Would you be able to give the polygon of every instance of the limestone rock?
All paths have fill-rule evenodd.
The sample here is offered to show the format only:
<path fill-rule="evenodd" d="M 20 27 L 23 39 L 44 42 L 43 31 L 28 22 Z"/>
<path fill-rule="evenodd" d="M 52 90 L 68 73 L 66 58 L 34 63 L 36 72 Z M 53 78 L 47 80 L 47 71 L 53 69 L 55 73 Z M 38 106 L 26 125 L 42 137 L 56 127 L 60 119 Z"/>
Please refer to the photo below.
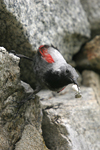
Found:
<path fill-rule="evenodd" d="M 11 150 L 15 149 L 20 150 L 23 146 L 26 150 L 29 146 L 31 150 L 35 144 L 39 148 L 41 144 L 41 150 L 43 150 L 47 149 L 43 140 L 42 135 L 41 125 L 42 119 L 42 110 L 41 105 L 39 99 L 39 97 L 35 96 L 36 97 L 29 99 L 31 100 L 27 100 L 29 96 L 33 91 L 30 86 L 25 83 L 20 81 L 20 70 L 18 65 L 19 63 L 19 58 L 13 55 L 8 53 L 5 48 L 1 47 L 0 48 L 0 149 L 3 150 Z M 25 145 L 28 147 L 24 147 L 23 136 L 23 134 L 28 132 L 28 144 Z M 37 135 L 38 136 L 37 141 L 35 135 Z M 32 133 L 35 134 L 31 138 Z M 31 143 L 35 143 L 32 146 Z"/>
<path fill-rule="evenodd" d="M 88 42 L 86 44 L 78 54 L 76 55 L 74 59 L 76 62 L 77 67 L 81 69 L 87 69 L 100 70 L 100 36 L 96 36 L 95 38 Z"/>
<path fill-rule="evenodd" d="M 48 101 L 45 97 L 45 99 L 41 101 L 43 106 L 43 120 L 42 125 L 43 135 L 46 144 L 49 149 L 56 150 L 95 150 L 93 149 L 99 150 L 100 148 L 100 133 L 99 135 L 100 129 L 100 114 L 100 107 L 97 102 L 94 91 L 89 87 L 81 87 L 82 98 L 76 99 L 75 100 L 74 94 L 69 86 L 66 89 L 66 93 L 62 94 L 58 96 L 49 98 Z"/>
<path fill-rule="evenodd" d="M 9 50 L 15 49 L 18 53 L 20 53 L 24 54 L 28 56 L 33 57 L 33 52 L 42 44 L 52 44 L 60 49 L 61 52 L 64 56 L 67 61 L 71 61 L 73 54 L 74 54 L 79 51 L 79 50 L 81 46 L 90 36 L 90 30 L 89 23 L 87 19 L 86 15 L 79 0 L 67 0 L 61 1 L 63 2 L 57 0 L 53 1 L 52 0 L 48 1 L 44 0 L 43 1 L 37 0 L 39 1 L 25 0 L 19 1 L 11 0 L 13 1 L 5 0 L 1 0 L 0 3 L 0 26 L 1 30 L 0 31 L 0 36 L 2 37 L 0 40 L 0 44 L 5 47 Z M 28 83 L 33 87 L 34 87 L 34 78 L 32 72 L 32 64 L 25 60 L 26 61 L 21 61 L 20 66 L 21 64 L 21 76 L 24 81 Z"/>

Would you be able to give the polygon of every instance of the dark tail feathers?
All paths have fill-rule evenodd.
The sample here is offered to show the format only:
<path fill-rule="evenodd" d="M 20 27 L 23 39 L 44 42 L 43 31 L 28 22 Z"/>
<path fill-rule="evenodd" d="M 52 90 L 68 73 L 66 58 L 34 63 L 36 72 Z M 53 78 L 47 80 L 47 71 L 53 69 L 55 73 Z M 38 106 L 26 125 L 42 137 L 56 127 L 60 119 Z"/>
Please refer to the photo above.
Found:
<path fill-rule="evenodd" d="M 33 61 L 33 59 L 21 54 L 16 54 L 15 50 L 11 50 L 10 53 L 12 53 L 18 57 L 28 59 L 28 60 Z"/>

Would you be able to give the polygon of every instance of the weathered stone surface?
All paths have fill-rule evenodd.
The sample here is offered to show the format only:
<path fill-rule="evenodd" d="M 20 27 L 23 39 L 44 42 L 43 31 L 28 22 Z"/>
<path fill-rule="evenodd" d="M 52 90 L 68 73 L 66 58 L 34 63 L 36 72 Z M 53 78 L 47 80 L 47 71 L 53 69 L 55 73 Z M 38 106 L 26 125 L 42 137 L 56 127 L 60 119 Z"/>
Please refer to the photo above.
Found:
<path fill-rule="evenodd" d="M 100 70 L 100 36 L 96 36 L 94 39 L 89 42 L 86 43 L 86 44 L 78 54 L 76 55 L 74 60 L 76 61 L 77 68 L 78 67 L 81 69 L 89 69 Z"/>
<path fill-rule="evenodd" d="M 34 150 L 45 150 L 49 149 L 53 150 L 57 149 L 58 150 L 95 150 L 93 149 L 100 150 L 100 108 L 99 101 L 96 94 L 97 90 L 94 86 L 100 88 L 99 83 L 100 83 L 99 79 L 99 75 L 93 72 L 83 71 L 83 81 L 84 85 L 90 86 L 92 87 L 81 87 L 82 98 L 75 99 L 75 92 L 71 88 L 72 85 L 67 86 L 66 89 L 59 94 L 53 93 L 49 91 L 42 91 L 38 94 L 40 97 L 42 105 L 42 108 L 41 107 L 40 101 L 38 96 L 36 96 L 32 99 L 29 100 L 24 103 L 24 102 L 33 91 L 30 86 L 25 83 L 20 81 L 20 70 L 18 66 L 19 62 L 19 58 L 18 58 L 12 54 L 9 54 L 5 49 L 1 47 L 0 50 L 0 73 L 1 71 L 0 78 L 0 93 L 3 95 L 0 98 L 0 149 L 5 150 L 12 149 L 19 150 L 27 150 L 25 149 Z M 44 140 L 43 141 L 42 134 L 43 133 Z M 42 131 L 41 128 L 41 121 L 42 123 Z M 42 121 L 42 114 L 44 119 Z M 86 76 L 88 72 L 89 76 Z M 43 114 L 42 113 L 42 109 L 43 107 Z"/>
<path fill-rule="evenodd" d="M 3 98 L 3 100 L 16 91 L 17 87 L 18 89 L 18 85 L 20 74 L 20 70 L 18 66 L 19 62 L 19 58 L 13 55 L 8 53 L 5 48 L 1 47 L 0 48 L 0 100 L 2 100 Z"/>
<path fill-rule="evenodd" d="M 43 121 L 42 126 L 43 134 L 46 144 L 49 149 L 56 150 L 54 149 L 61 150 L 95 150 L 93 149 L 99 150 L 100 148 L 100 133 L 99 135 L 100 129 L 100 106 L 99 106 L 93 90 L 89 87 L 81 87 L 82 97 L 83 98 L 75 99 L 74 94 L 70 88 L 71 87 L 67 87 L 66 89 L 66 93 L 62 94 L 58 96 L 49 98 L 48 101 L 45 97 L 45 99 L 41 101 L 43 106 Z"/>
<path fill-rule="evenodd" d="M 67 2 L 64 0 L 62 3 L 58 1 L 53 2 L 51 1 L 40 1 L 36 2 L 36 1 L 25 0 L 20 2 L 20 1 L 15 2 L 15 1 L 9 2 L 11 1 L 5 0 L 4 1 L 4 3 L 7 10 L 13 14 L 16 18 L 23 26 L 23 28 L 27 30 L 26 31 L 24 30 L 24 32 L 33 48 L 38 48 L 40 44 L 43 44 L 47 42 L 49 44 L 58 44 L 55 46 L 59 46 L 60 47 L 63 53 L 64 47 L 66 52 L 66 46 L 61 43 L 62 39 L 63 38 L 66 37 L 66 42 L 67 42 L 67 38 L 70 42 L 69 43 L 75 42 L 74 44 L 76 43 L 78 37 L 77 36 L 77 35 L 89 37 L 89 25 L 84 12 L 81 5 L 79 1 L 76 0 L 72 1 L 67 1 Z M 73 41 L 70 41 L 71 36 L 71 33 L 73 37 Z M 69 37 L 67 37 L 66 36 L 69 32 Z M 79 43 L 75 45 L 79 46 Z M 76 36 L 74 35 L 72 34 L 76 34 Z M 71 48 L 68 46 L 67 46 L 67 47 Z M 27 31 L 27 35 L 26 33 Z M 59 37 L 58 35 L 59 33 Z M 75 37 L 75 41 L 74 40 Z M 58 41 L 59 39 L 59 43 Z"/>
<path fill-rule="evenodd" d="M 32 150 L 48 150 L 45 145 L 45 144 L 42 143 L 44 142 L 42 137 L 35 126 L 30 125 L 26 125 L 23 132 L 21 140 L 16 144 L 16 146 L 15 150 L 27 150 L 25 149 Z"/>
<path fill-rule="evenodd" d="M 67 61 L 71 61 L 73 54 L 74 54 L 79 51 L 79 50 L 81 46 L 90 36 L 90 29 L 89 24 L 84 11 L 81 5 L 79 0 L 65 0 L 61 2 L 62 1 L 55 0 L 57 1 L 51 1 L 53 0 L 48 1 L 44 0 L 42 1 L 22 0 L 24 1 L 16 0 L 18 1 L 12 0 L 13 1 L 5 0 L 1 0 L 0 3 L 0 36 L 2 37 L 0 40 L 0 45 L 6 47 L 8 51 L 9 50 L 13 49 L 25 55 L 33 57 L 33 51 L 38 49 L 37 48 L 42 44 L 53 44 L 59 48 L 62 54 L 63 54 Z M 22 79 L 34 87 L 34 78 L 32 72 L 32 64 L 25 60 L 24 62 L 21 62 L 21 75 Z"/>
<path fill-rule="evenodd" d="M 97 98 L 99 105 L 100 103 L 100 75 L 94 72 L 94 71 L 89 70 L 85 70 L 82 72 L 82 76 L 83 82 L 82 80 L 83 85 L 87 86 L 88 87 L 92 87 L 93 91 L 94 90 L 96 96 L 96 100 Z"/>
<path fill-rule="evenodd" d="M 85 11 L 86 11 L 87 17 L 90 23 L 91 28 L 93 31 L 97 30 L 97 34 L 100 34 L 100 0 L 80 0 Z"/>
<path fill-rule="evenodd" d="M 19 62 L 19 58 L 13 55 L 14 54 L 10 54 L 2 47 L 0 47 L 0 149 L 3 150 L 11 150 L 15 149 L 20 150 L 21 148 L 26 149 L 30 148 L 30 150 L 34 148 L 32 147 L 36 144 L 39 148 L 41 144 L 41 150 L 43 150 L 47 149 L 44 143 L 42 136 L 41 124 L 42 118 L 42 109 L 40 104 L 39 97 L 36 96 L 28 101 L 26 101 L 28 97 L 33 91 L 30 86 L 25 83 L 20 81 L 20 70 L 18 66 Z M 23 143 L 23 138 L 28 132 L 28 141 L 27 139 L 28 144 L 26 144 L 27 147 L 23 147 L 25 146 L 25 139 Z M 31 138 L 32 133 L 35 134 Z M 35 144 L 31 145 L 32 141 Z M 36 139 L 36 134 L 38 138 Z"/>

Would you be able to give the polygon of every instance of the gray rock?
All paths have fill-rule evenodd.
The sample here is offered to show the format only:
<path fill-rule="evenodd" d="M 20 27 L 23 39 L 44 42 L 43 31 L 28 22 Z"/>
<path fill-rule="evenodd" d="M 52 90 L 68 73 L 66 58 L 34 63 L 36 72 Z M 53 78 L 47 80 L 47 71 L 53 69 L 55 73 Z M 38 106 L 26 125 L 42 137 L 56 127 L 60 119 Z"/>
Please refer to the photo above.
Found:
<path fill-rule="evenodd" d="M 91 30 L 96 31 L 97 29 L 97 32 L 95 33 L 100 34 L 100 30 L 99 32 L 100 28 L 100 0 L 80 0 L 85 11 L 87 15 L 87 17 L 90 23 L 91 29 Z"/>
<path fill-rule="evenodd" d="M 90 34 L 89 29 L 89 25 L 84 12 L 81 5 L 79 1 L 76 0 L 72 1 L 67 1 L 69 2 L 63 1 L 62 3 L 57 1 L 54 2 L 50 1 L 49 2 L 45 1 L 37 1 L 39 2 L 33 1 L 27 1 L 27 0 L 19 2 L 14 2 L 16 1 L 9 2 L 8 0 L 4 0 L 4 3 L 6 7 L 6 9 L 14 15 L 15 15 L 16 19 L 23 25 L 23 28 L 27 30 L 26 31 L 24 30 L 24 32 L 33 48 L 38 48 L 40 44 L 48 43 L 49 44 L 58 44 L 55 46 L 63 45 L 60 47 L 63 52 L 64 48 L 65 48 L 66 51 L 66 46 L 62 44 L 61 43 L 62 40 L 59 40 L 62 39 L 64 37 L 70 41 L 69 43 L 75 42 L 77 41 L 71 41 L 71 35 L 73 36 L 73 40 L 77 38 L 72 35 L 76 34 L 80 34 L 80 36 L 84 36 L 89 37 Z M 69 33 L 69 38 L 65 35 Z M 79 44 L 76 45 L 79 46 Z M 26 33 L 27 31 L 27 35 Z"/>
<path fill-rule="evenodd" d="M 95 150 L 93 149 L 100 150 L 100 136 L 99 132 L 100 126 L 100 107 L 98 98 L 96 94 L 97 90 L 94 86 L 100 88 L 99 83 L 99 77 L 96 73 L 87 71 L 87 72 L 83 71 L 83 81 L 84 85 L 90 86 L 92 87 L 81 87 L 82 98 L 75 99 L 75 93 L 76 92 L 72 91 L 71 85 L 67 86 L 62 92 L 58 94 L 54 92 L 48 91 L 42 91 L 37 94 L 41 97 L 36 96 L 27 101 L 27 99 L 33 91 L 29 85 L 20 80 L 20 70 L 18 66 L 19 62 L 19 58 L 13 55 L 8 53 L 3 47 L 0 47 L 0 107 L 0 149 L 5 150 L 12 149 L 19 150 L 23 150 L 27 149 L 32 150 L 45 150 L 49 149 L 56 150 L 54 149 L 61 150 Z M 43 115 L 42 113 L 42 109 L 43 107 Z M 39 102 L 41 98 L 41 103 Z M 41 104 L 43 105 L 41 109 Z M 42 126 L 40 125 L 42 121 Z"/>
<path fill-rule="evenodd" d="M 75 100 L 74 93 L 71 89 L 70 87 L 66 87 L 66 92 L 58 96 L 50 98 L 49 100 L 45 99 L 41 101 L 43 105 L 43 120 L 42 124 L 43 136 L 45 140 L 46 144 L 49 149 L 56 150 L 95 150 L 93 149 L 99 150 L 100 148 L 100 136 L 99 132 L 100 124 L 100 106 L 99 106 L 93 90 L 89 87 L 81 87 L 82 98 L 76 99 Z"/>
<path fill-rule="evenodd" d="M 13 55 L 8 53 L 5 48 L 1 47 L 0 48 L 0 100 L 7 98 L 10 94 L 14 93 L 17 89 L 18 87 L 19 89 L 18 85 L 20 74 L 20 69 L 18 65 L 19 63 L 19 58 Z"/>
<path fill-rule="evenodd" d="M 38 148 L 39 147 L 41 146 L 41 150 L 47 150 L 47 149 L 43 140 L 42 135 L 41 125 L 42 119 L 42 110 L 41 105 L 39 99 L 39 97 L 35 96 L 35 97 L 28 100 L 29 96 L 33 91 L 30 86 L 20 80 L 20 70 L 18 66 L 19 62 L 19 58 L 13 55 L 8 53 L 5 48 L 1 47 L 0 48 L 0 149 L 3 150 L 11 150 L 15 149 L 20 150 L 21 148 L 26 149 L 30 148 L 30 150 L 34 148 L 33 147 L 35 144 Z M 25 139 L 23 142 L 23 138 L 26 137 L 26 133 L 27 135 L 27 143 L 25 146 Z M 36 141 L 36 134 L 38 138 L 37 139 Z M 33 138 L 32 136 L 31 138 L 32 134 L 33 132 Z M 33 143 L 33 145 L 30 144 Z"/>
<path fill-rule="evenodd" d="M 23 132 L 21 140 L 16 144 L 16 146 L 15 150 L 26 150 L 24 149 L 33 150 L 48 150 L 45 145 L 45 144 L 42 143 L 44 142 L 42 137 L 40 133 L 38 131 L 36 127 L 31 125 L 26 125 Z"/>
<path fill-rule="evenodd" d="M 92 87 L 93 91 L 94 90 L 96 98 L 99 104 L 100 104 L 100 75 L 91 70 L 85 70 L 82 72 L 82 76 L 83 82 L 82 80 L 83 85 L 88 87 Z"/>
<path fill-rule="evenodd" d="M 27 55 L 33 57 L 33 51 L 37 50 L 38 47 L 42 44 L 53 44 L 59 48 L 62 54 L 63 54 L 67 61 L 71 61 L 73 54 L 74 54 L 79 51 L 79 50 L 81 46 L 90 36 L 90 30 L 89 23 L 86 17 L 86 15 L 81 5 L 79 0 L 69 0 L 67 1 L 65 0 L 61 2 L 57 0 L 55 1 L 49 0 L 51 1 L 42 0 L 44 1 L 35 1 L 27 0 L 19 1 L 11 0 L 13 1 L 5 0 L 1 0 L 0 4 L 1 2 L 0 9 L 1 7 L 0 16 L 0 25 L 1 29 L 0 31 L 0 35 L 2 38 L 0 40 L 0 44 L 3 45 L 9 50 L 13 49 L 19 52 Z M 34 87 L 34 78 L 32 72 L 32 65 L 27 61 L 23 61 L 25 62 L 21 62 L 21 77 L 23 76 L 24 81 L 28 81 L 27 82 Z"/>

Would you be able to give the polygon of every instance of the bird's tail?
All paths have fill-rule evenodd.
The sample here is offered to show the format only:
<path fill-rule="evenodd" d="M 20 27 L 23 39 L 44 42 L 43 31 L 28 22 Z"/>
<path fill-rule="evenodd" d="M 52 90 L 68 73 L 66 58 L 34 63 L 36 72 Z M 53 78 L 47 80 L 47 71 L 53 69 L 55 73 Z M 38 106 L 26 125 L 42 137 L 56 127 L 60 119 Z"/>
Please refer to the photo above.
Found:
<path fill-rule="evenodd" d="M 33 59 L 22 54 L 16 54 L 15 50 L 11 50 L 10 53 L 12 53 L 18 57 L 27 59 L 31 61 L 33 61 Z"/>

